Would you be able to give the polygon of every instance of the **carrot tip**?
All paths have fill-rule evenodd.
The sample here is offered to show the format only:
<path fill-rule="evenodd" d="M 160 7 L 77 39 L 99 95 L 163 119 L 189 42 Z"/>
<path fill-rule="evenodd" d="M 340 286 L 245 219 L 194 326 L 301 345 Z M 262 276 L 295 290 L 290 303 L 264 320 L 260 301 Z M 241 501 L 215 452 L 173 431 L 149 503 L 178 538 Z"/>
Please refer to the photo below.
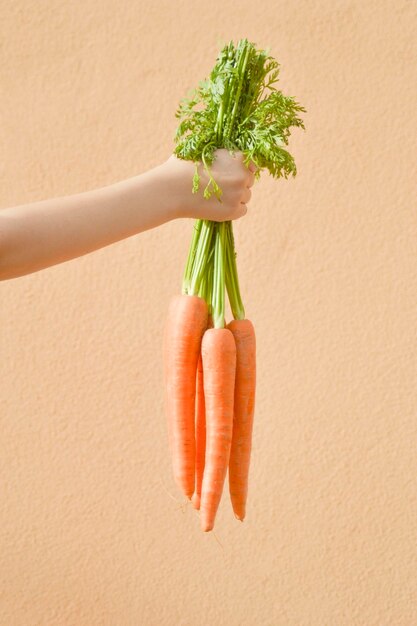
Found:
<path fill-rule="evenodd" d="M 204 532 L 208 532 L 214 529 L 214 521 L 213 519 L 211 520 L 206 517 L 203 512 L 200 516 L 200 520 L 201 528 Z"/>
<path fill-rule="evenodd" d="M 212 524 L 202 524 L 202 526 L 201 527 L 204 532 L 208 532 L 213 530 L 214 525 Z"/>
<path fill-rule="evenodd" d="M 200 508 L 200 497 L 198 494 L 194 493 L 191 499 L 193 506 L 196 510 L 199 510 Z"/>
<path fill-rule="evenodd" d="M 240 516 L 236 514 L 235 513 L 235 518 L 240 521 L 243 522 L 244 520 L 244 516 Z"/>

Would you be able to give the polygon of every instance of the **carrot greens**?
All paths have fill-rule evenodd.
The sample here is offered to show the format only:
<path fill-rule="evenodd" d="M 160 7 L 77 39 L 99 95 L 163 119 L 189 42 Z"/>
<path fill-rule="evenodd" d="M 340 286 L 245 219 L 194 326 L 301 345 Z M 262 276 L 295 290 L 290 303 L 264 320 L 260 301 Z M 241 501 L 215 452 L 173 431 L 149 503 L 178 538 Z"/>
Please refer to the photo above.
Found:
<path fill-rule="evenodd" d="M 175 134 L 176 145 L 174 151 L 177 157 L 195 162 L 192 192 L 199 193 L 201 180 L 198 170 L 198 162 L 202 163 L 208 175 L 208 182 L 203 191 L 203 198 L 209 198 L 214 194 L 221 203 L 222 191 L 211 172 L 215 149 L 226 148 L 231 152 L 242 151 L 246 166 L 252 161 L 256 166 L 255 178 L 259 179 L 262 170 L 266 170 L 275 178 L 294 176 L 297 170 L 293 156 L 286 149 L 292 127 L 305 127 L 300 115 L 305 109 L 291 96 L 286 96 L 275 87 L 279 79 L 280 64 L 265 50 L 258 50 L 254 44 L 242 38 L 236 45 L 232 41 L 223 47 L 208 78 L 200 82 L 187 98 L 182 99 L 175 115 L 180 121 Z M 222 241 L 217 244 L 224 268 L 216 271 L 224 277 L 214 296 L 214 308 L 221 305 L 222 300 L 221 291 L 225 281 L 234 316 L 241 319 L 245 316 L 238 283 L 232 222 L 228 221 L 220 230 L 205 220 L 196 220 L 183 283 L 183 293 L 192 295 L 198 292 L 203 275 L 207 272 L 211 238 L 215 240 L 222 234 Z M 217 324 L 221 324 L 221 307 L 215 314 Z"/>
<path fill-rule="evenodd" d="M 202 531 L 209 531 L 213 529 L 227 470 L 229 474 L 229 492 L 235 517 L 241 521 L 245 520 L 254 413 L 256 378 L 256 342 L 254 326 L 246 317 L 239 286 L 232 221 L 196 220 L 182 282 L 182 293 L 171 300 L 165 332 L 165 400 L 174 477 L 183 493 L 200 512 Z M 212 167 L 217 149 L 243 153 L 245 165 L 256 164 L 255 179 L 266 169 L 274 178 L 293 176 L 297 173 L 294 159 L 287 149 L 292 127 L 305 128 L 300 114 L 306 110 L 290 96 L 285 96 L 277 87 L 280 65 L 266 50 L 260 50 L 245 38 L 235 44 L 231 42 L 223 47 L 208 78 L 202 81 L 189 97 L 181 100 L 176 115 L 180 122 L 176 130 L 174 152 L 177 157 L 195 162 L 191 192 L 202 195 L 202 203 L 213 195 L 222 203 L 222 190 L 212 174 Z M 225 317 L 226 292 L 234 319 L 226 325 Z M 201 189 L 200 163 L 207 174 L 208 183 Z"/>

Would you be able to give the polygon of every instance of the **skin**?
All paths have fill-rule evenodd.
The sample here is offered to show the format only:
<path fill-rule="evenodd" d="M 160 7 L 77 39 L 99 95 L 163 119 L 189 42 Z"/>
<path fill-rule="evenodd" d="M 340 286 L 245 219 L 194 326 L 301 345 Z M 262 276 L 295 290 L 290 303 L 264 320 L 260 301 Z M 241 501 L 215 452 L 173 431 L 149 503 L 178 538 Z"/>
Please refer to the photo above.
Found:
<path fill-rule="evenodd" d="M 234 220 L 246 214 L 254 178 L 255 164 L 245 165 L 242 153 L 237 152 L 233 155 L 221 148 L 215 152 L 215 160 L 211 168 L 213 176 L 223 191 L 221 202 L 214 195 L 208 200 L 203 197 L 203 190 L 208 182 L 208 177 L 203 167 L 199 164 L 201 178 L 200 191 L 192 195 L 192 181 L 195 163 L 179 159 L 173 154 L 163 163 L 141 174 L 105 187 L 68 196 L 50 199 L 0 210 L 0 280 L 16 278 L 75 258 L 178 218 L 198 218 L 219 221 Z"/>

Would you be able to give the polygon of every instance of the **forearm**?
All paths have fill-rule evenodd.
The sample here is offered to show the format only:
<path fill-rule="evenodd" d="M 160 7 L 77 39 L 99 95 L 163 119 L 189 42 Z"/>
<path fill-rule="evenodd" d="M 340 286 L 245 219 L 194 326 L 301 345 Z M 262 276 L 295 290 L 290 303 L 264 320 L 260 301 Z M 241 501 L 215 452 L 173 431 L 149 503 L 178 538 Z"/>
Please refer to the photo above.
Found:
<path fill-rule="evenodd" d="M 178 216 L 174 198 L 162 167 L 158 167 L 135 177 L 95 190 L 6 209 L 0 210 L 0 279 L 14 278 L 81 256 L 130 236 L 155 227 Z"/>

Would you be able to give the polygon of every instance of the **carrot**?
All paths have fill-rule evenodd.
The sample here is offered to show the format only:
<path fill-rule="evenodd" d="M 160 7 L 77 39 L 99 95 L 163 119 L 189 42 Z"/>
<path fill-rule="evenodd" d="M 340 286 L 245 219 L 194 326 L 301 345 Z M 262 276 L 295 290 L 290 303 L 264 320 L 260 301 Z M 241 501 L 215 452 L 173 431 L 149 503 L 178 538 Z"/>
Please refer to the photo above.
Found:
<path fill-rule="evenodd" d="M 203 333 L 207 326 L 208 309 L 205 300 L 197 296 L 179 295 L 172 298 L 169 308 L 164 337 L 165 372 L 165 400 L 168 423 L 169 439 L 172 458 L 174 478 L 176 483 L 185 495 L 190 499 L 194 491 L 195 481 L 195 429 L 194 425 L 195 409 L 196 379 L 197 367 Z"/>
<path fill-rule="evenodd" d="M 202 342 L 202 358 L 204 377 L 204 391 L 206 415 L 206 450 L 200 509 L 202 530 L 206 532 L 213 529 L 215 518 L 220 501 L 229 462 L 233 425 L 233 414 L 234 388 L 236 365 L 236 346 L 232 332 L 225 328 L 215 328 L 207 330 L 204 334 Z"/>
<path fill-rule="evenodd" d="M 251 452 L 256 380 L 256 342 L 253 324 L 247 319 L 235 319 L 226 326 L 233 334 L 236 345 L 236 372 L 234 398 L 234 415 L 232 441 L 229 465 L 229 489 L 233 510 L 236 518 L 242 521 L 245 517 L 248 486 L 248 478 Z"/>
<path fill-rule="evenodd" d="M 197 371 L 196 398 L 196 478 L 195 490 L 192 498 L 192 502 L 195 509 L 200 510 L 201 490 L 204 471 L 205 461 L 206 431 L 205 402 L 204 393 L 204 379 L 202 359 L 200 352 Z M 209 315 L 207 328 L 212 328 L 213 326 L 211 315 Z"/>
<path fill-rule="evenodd" d="M 196 432 L 196 447 L 195 470 L 195 490 L 192 499 L 192 503 L 195 509 L 200 509 L 201 489 L 204 470 L 205 460 L 206 430 L 205 407 L 203 373 L 202 358 L 200 353 L 198 364 L 197 373 L 196 411 L 196 420 L 195 424 Z"/>

